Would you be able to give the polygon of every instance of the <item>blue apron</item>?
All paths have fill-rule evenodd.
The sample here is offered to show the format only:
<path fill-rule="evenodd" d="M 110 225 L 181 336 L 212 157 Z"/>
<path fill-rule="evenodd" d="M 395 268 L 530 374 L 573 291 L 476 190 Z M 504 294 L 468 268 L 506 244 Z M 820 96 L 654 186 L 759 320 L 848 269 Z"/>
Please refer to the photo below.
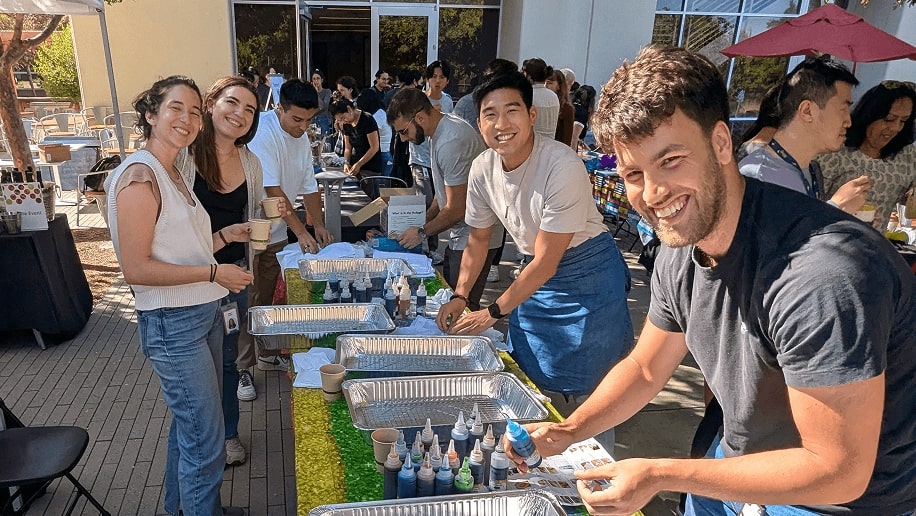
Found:
<path fill-rule="evenodd" d="M 633 348 L 634 334 L 627 303 L 630 280 L 629 271 L 612 237 L 606 232 L 565 251 L 554 276 L 511 313 L 508 337 L 513 357 L 528 376 L 540 388 L 565 394 L 579 395 L 592 392 L 610 368 L 625 356 Z"/>

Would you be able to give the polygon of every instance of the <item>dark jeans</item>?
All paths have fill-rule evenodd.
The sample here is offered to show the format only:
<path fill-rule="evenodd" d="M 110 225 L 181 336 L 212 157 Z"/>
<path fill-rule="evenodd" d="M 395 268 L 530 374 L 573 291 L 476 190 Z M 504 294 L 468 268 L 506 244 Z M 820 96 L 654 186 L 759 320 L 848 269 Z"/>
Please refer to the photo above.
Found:
<path fill-rule="evenodd" d="M 487 255 L 482 268 L 478 273 L 477 278 L 468 296 L 468 307 L 473 311 L 480 309 L 480 300 L 486 284 L 486 277 L 489 271 L 489 267 L 493 260 L 499 249 L 490 249 Z M 443 267 L 443 274 L 450 287 L 454 289 L 457 284 L 463 251 L 454 250 L 450 248 L 446 248 L 444 256 Z"/>

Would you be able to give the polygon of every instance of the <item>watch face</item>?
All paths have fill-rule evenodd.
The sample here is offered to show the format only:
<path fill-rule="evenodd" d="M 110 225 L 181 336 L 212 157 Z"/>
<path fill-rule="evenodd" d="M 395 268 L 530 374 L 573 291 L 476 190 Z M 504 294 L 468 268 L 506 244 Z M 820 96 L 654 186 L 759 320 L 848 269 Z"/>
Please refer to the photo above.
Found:
<path fill-rule="evenodd" d="M 496 303 L 492 304 L 488 306 L 488 311 L 491 317 L 497 319 L 503 318 L 503 314 L 500 313 L 500 309 Z"/>

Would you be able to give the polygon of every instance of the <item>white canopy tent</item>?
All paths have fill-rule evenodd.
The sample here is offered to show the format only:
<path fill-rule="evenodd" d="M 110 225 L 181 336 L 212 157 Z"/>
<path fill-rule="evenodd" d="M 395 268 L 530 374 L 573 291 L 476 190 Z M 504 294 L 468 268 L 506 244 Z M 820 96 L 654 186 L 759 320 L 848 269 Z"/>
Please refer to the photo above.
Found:
<path fill-rule="evenodd" d="M 98 15 L 99 19 L 111 95 L 114 116 L 117 128 L 121 126 L 121 122 L 110 49 L 104 7 L 104 0 L 3 0 L 0 4 L 0 13 L 19 14 L 75 15 Z M 120 131 L 115 131 L 122 159 L 125 157 L 123 136 Z"/>

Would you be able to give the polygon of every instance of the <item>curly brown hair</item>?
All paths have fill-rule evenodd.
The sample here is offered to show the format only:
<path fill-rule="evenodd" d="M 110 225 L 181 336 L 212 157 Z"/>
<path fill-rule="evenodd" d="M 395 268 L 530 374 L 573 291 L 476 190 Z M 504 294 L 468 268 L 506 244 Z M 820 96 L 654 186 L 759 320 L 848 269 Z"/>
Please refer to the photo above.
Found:
<path fill-rule="evenodd" d="M 170 89 L 176 86 L 182 85 L 190 88 L 197 93 L 199 99 L 201 99 L 200 91 L 194 80 L 188 77 L 180 75 L 173 75 L 157 81 L 148 89 L 137 95 L 132 104 L 138 115 L 137 123 L 137 127 L 142 133 L 144 140 L 149 140 L 152 130 L 152 126 L 146 119 L 147 114 L 158 114 L 161 104 Z"/>

